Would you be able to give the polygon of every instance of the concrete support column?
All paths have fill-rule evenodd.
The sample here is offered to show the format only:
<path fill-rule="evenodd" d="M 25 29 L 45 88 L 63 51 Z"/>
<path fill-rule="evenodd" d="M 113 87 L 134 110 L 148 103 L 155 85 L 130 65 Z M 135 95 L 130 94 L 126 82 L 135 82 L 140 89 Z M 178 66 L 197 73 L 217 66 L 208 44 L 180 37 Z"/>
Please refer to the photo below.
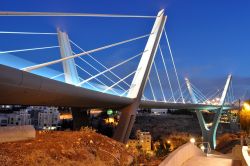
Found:
<path fill-rule="evenodd" d="M 88 109 L 81 108 L 77 107 L 73 107 L 71 108 L 73 120 L 73 130 L 80 130 L 82 126 L 83 127 L 88 126 L 89 124 L 89 116 Z"/>
<path fill-rule="evenodd" d="M 205 121 L 201 112 L 201 111 L 196 110 L 196 114 L 198 118 L 199 124 L 201 128 L 203 140 L 205 142 L 209 142 L 211 149 L 215 149 L 216 147 L 216 134 L 220 119 L 222 110 L 223 110 L 223 107 L 218 110 L 217 110 L 215 115 L 214 116 L 212 125 L 210 129 L 207 128 Z"/>
<path fill-rule="evenodd" d="M 135 121 L 137 111 L 139 104 L 139 102 L 136 102 L 126 107 L 121 110 L 121 115 L 119 121 L 119 123 L 114 134 L 113 138 L 118 141 L 121 142 L 126 143 L 129 138 L 133 125 Z"/>

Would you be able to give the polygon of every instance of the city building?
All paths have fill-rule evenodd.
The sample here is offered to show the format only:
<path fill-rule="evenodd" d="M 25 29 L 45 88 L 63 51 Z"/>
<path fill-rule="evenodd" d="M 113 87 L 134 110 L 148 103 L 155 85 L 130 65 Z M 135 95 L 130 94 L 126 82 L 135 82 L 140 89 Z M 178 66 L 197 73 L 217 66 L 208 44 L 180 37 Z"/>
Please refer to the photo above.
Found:
<path fill-rule="evenodd" d="M 237 110 L 229 110 L 225 112 L 222 112 L 220 119 L 220 123 L 233 123 L 231 122 L 235 123 L 239 123 L 239 111 Z"/>
<path fill-rule="evenodd" d="M 33 124 L 36 129 L 41 130 L 43 129 L 48 130 L 54 130 L 58 128 L 59 127 L 60 119 L 60 114 L 57 107 L 36 106 L 25 107 L 21 106 L 15 106 L 4 105 L 0 106 L 0 126 L 14 126 L 29 125 Z"/>
<path fill-rule="evenodd" d="M 30 115 L 27 110 L 21 110 L 19 111 L 15 111 L 12 113 L 1 113 L 0 116 L 0 126 L 15 126 L 26 125 L 30 125 L 31 123 L 31 119 Z"/>
<path fill-rule="evenodd" d="M 32 123 L 36 129 L 41 130 L 55 130 L 59 127 L 60 118 L 60 114 L 57 107 L 53 107 L 37 106 L 32 106 L 28 108 L 26 109 L 28 109 L 32 119 Z"/>
<path fill-rule="evenodd" d="M 167 115 L 168 111 L 167 109 L 151 109 L 151 114 L 156 115 Z"/>
<path fill-rule="evenodd" d="M 152 148 L 151 150 L 151 142 L 152 138 L 150 132 L 142 132 L 141 130 L 137 130 L 136 133 L 136 139 L 130 139 L 127 144 L 128 147 L 137 148 L 138 150 L 138 148 L 145 152 L 151 152 Z"/>
<path fill-rule="evenodd" d="M 109 109 L 106 111 L 105 110 L 103 117 L 102 115 L 104 122 L 104 124 L 113 126 L 117 126 L 118 125 L 119 117 L 119 112 L 115 110 Z"/>
<path fill-rule="evenodd" d="M 12 109 L 14 107 L 11 105 L 1 105 L 0 108 L 0 110 L 4 110 L 4 111 Z"/>
<path fill-rule="evenodd" d="M 1 114 L 0 117 L 0 126 L 8 126 L 8 116 L 4 114 Z"/>
<path fill-rule="evenodd" d="M 220 123 L 229 123 L 229 116 L 227 112 L 223 112 L 221 115 L 220 119 Z"/>

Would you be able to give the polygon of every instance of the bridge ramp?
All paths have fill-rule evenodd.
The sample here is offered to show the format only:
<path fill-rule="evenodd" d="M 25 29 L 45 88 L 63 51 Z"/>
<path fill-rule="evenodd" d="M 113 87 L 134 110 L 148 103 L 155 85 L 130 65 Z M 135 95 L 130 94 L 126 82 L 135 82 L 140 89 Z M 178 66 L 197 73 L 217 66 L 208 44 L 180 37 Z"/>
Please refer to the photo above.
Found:
<path fill-rule="evenodd" d="M 182 166 L 241 166 L 241 162 L 237 160 L 233 160 L 232 158 L 227 157 L 223 155 L 211 155 L 209 156 L 195 156 L 191 158 L 185 162 L 184 162 Z"/>
<path fill-rule="evenodd" d="M 240 166 L 242 165 L 240 160 L 234 160 L 230 155 L 214 154 L 209 154 L 207 155 L 200 150 L 197 146 L 191 143 L 186 143 L 178 148 L 169 155 L 160 165 L 161 166 Z"/>

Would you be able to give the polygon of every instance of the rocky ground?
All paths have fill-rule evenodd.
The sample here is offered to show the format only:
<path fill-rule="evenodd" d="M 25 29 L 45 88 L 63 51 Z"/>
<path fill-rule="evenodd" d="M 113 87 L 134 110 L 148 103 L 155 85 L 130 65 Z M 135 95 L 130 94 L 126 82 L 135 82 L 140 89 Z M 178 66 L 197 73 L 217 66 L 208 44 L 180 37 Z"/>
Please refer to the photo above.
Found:
<path fill-rule="evenodd" d="M 144 156 L 141 157 L 126 148 L 125 145 L 113 140 L 112 139 L 97 133 L 89 128 L 86 128 L 80 131 L 73 131 L 36 132 L 36 139 L 24 141 L 5 143 L 0 143 L 0 166 L 8 166 L 23 165 L 27 166 L 40 165 L 51 165 L 98 166 L 116 166 L 137 165 L 142 164 L 149 166 L 157 166 L 166 157 L 160 158 L 154 157 L 148 158 Z M 187 133 L 198 138 L 201 134 L 197 118 L 192 115 L 172 115 L 170 114 L 166 116 L 137 116 L 135 125 L 133 130 L 139 129 L 149 131 L 151 132 L 154 141 L 166 137 L 174 142 L 175 138 L 179 137 L 179 135 Z M 217 150 L 223 153 L 228 153 L 232 148 L 231 144 L 238 143 L 239 141 L 239 137 L 234 135 L 224 135 L 220 138 L 218 138 L 218 148 Z M 225 127 L 219 127 L 219 133 L 223 131 Z M 184 143 L 189 141 L 187 138 Z M 225 143 L 227 139 L 227 145 Z"/>
<path fill-rule="evenodd" d="M 162 137 L 165 137 L 171 134 L 176 132 L 180 132 L 189 133 L 194 136 L 201 135 L 201 132 L 197 118 L 193 115 L 175 115 L 169 114 L 165 116 L 156 116 L 158 115 L 153 116 L 147 115 L 137 116 L 136 119 L 135 124 L 133 128 L 133 132 L 135 133 L 135 131 L 139 129 L 143 130 L 148 131 L 150 132 L 154 140 L 157 140 Z"/>
<path fill-rule="evenodd" d="M 216 151 L 217 151 L 224 154 L 231 153 L 234 146 L 236 145 L 240 145 L 240 133 L 233 134 L 231 133 L 227 133 L 223 134 L 217 138 L 217 142 Z"/>
<path fill-rule="evenodd" d="M 132 153 L 122 144 L 111 139 L 107 137 L 96 133 L 88 128 L 81 131 L 76 132 L 66 131 L 42 132 L 37 132 L 36 139 L 24 141 L 5 143 L 0 143 L 0 165 L 3 166 L 26 165 L 24 166 L 43 165 L 55 165 L 94 166 L 102 166 L 131 165 L 134 161 L 134 157 Z"/>

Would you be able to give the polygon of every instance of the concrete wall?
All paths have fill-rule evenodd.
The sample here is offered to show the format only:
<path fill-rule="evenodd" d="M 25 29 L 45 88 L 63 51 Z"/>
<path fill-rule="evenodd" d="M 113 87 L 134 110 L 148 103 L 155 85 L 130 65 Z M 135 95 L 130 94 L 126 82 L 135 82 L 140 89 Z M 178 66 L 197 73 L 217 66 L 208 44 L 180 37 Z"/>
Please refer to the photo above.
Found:
<path fill-rule="evenodd" d="M 186 161 L 194 156 L 204 156 L 205 154 L 197 147 L 191 143 L 187 143 L 181 146 L 171 153 L 170 154 L 159 166 L 180 166 Z"/>
<path fill-rule="evenodd" d="M 0 143 L 3 142 L 10 142 L 23 140 L 34 139 L 36 134 L 34 127 L 31 125 L 26 125 L 24 126 L 14 126 L 0 127 Z"/>
<path fill-rule="evenodd" d="M 246 146 L 236 145 L 232 150 L 232 154 L 235 159 L 237 160 L 241 160 L 242 164 L 242 166 L 249 166 L 250 164 L 250 158 L 248 154 L 248 147 Z"/>

